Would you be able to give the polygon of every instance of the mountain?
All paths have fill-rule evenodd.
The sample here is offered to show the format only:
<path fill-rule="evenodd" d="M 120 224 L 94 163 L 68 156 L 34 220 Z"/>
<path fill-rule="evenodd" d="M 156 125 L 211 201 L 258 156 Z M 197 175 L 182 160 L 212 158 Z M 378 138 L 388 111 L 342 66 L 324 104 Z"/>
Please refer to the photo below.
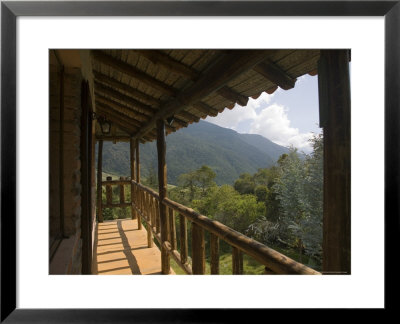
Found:
<path fill-rule="evenodd" d="M 217 184 L 232 184 L 243 173 L 254 173 L 260 168 L 273 166 L 281 154 L 289 152 L 287 148 L 278 145 L 259 135 L 251 134 L 240 134 L 233 130 L 220 127 L 205 121 L 201 121 L 167 136 L 166 141 L 167 145 L 167 169 L 168 183 L 176 185 L 179 175 L 199 168 L 203 165 L 209 165 L 217 174 L 216 180 Z M 129 176 L 129 143 L 112 144 L 111 142 L 103 142 L 103 171 L 118 174 Z M 140 145 L 141 175 L 145 178 L 151 168 L 157 174 L 157 159 L 156 142 Z"/>

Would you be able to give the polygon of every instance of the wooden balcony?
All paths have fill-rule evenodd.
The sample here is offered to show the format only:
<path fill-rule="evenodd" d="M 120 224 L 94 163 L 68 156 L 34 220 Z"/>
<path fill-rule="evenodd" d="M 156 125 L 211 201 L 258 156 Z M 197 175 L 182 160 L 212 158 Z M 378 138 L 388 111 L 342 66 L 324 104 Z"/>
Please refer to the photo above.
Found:
<path fill-rule="evenodd" d="M 107 197 L 107 204 L 100 202 L 101 206 L 115 207 L 131 205 L 132 219 L 123 219 L 99 223 L 97 228 L 94 253 L 93 272 L 97 274 L 174 274 L 170 267 L 171 257 L 186 274 L 195 275 L 205 275 L 205 268 L 206 258 L 209 257 L 211 274 L 219 275 L 219 248 L 220 240 L 224 241 L 232 247 L 232 274 L 243 274 L 243 254 L 247 255 L 264 265 L 266 274 L 301 274 L 316 275 L 320 273 L 218 222 L 196 212 L 167 198 L 160 200 L 160 196 L 157 192 L 134 181 L 122 179 L 118 181 L 102 181 L 102 185 L 106 187 Z M 112 185 L 124 186 L 131 185 L 132 203 L 126 203 L 121 188 L 119 204 L 112 204 Z M 206 257 L 205 240 L 205 231 L 210 233 L 210 255 Z M 161 248 L 161 252 L 155 244 L 155 239 Z M 190 243 L 187 238 L 192 238 Z"/>

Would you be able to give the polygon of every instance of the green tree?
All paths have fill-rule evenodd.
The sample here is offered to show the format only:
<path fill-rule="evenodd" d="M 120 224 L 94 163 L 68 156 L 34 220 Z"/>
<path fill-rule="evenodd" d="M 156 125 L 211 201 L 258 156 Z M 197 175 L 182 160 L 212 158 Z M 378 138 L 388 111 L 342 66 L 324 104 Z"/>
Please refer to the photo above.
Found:
<path fill-rule="evenodd" d="M 195 171 L 195 178 L 196 182 L 201 189 L 201 195 L 204 196 L 206 192 L 207 189 L 217 184 L 214 181 L 216 174 L 211 168 L 205 165 L 204 164 L 201 168 Z"/>
<path fill-rule="evenodd" d="M 236 180 L 234 184 L 234 189 L 241 194 L 254 194 L 255 185 L 254 182 L 253 178 L 249 173 L 245 173 L 240 175 L 239 179 Z"/>

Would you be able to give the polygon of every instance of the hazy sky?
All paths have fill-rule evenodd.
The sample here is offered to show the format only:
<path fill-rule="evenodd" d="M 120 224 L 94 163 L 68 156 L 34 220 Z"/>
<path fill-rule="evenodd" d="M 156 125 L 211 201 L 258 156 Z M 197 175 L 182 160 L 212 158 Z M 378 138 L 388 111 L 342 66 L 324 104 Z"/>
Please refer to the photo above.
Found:
<path fill-rule="evenodd" d="M 309 153 L 311 149 L 308 140 L 312 135 L 312 133 L 320 133 L 321 129 L 318 126 L 319 121 L 318 102 L 318 76 L 313 76 L 305 75 L 297 79 L 295 88 L 286 91 L 279 88 L 271 96 L 264 92 L 258 99 L 249 99 L 248 105 L 244 107 L 237 105 L 231 110 L 227 109 L 216 117 L 209 117 L 205 120 L 220 126 L 233 129 L 241 133 L 248 133 L 259 134 L 271 140 L 276 143 L 284 146 L 288 146 L 292 145 L 302 151 Z"/>

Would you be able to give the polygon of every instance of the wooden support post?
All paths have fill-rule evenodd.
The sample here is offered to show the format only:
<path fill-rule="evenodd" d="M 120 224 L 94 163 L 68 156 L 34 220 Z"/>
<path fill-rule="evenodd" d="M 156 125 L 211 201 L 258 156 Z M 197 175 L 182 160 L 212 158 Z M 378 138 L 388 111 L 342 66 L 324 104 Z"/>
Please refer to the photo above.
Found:
<path fill-rule="evenodd" d="M 98 222 L 102 223 L 104 220 L 103 221 L 102 206 L 102 159 L 103 141 L 99 139 L 98 146 L 98 157 L 97 178 L 97 210 Z"/>
<path fill-rule="evenodd" d="M 232 247 L 232 273 L 235 274 L 243 274 L 243 256 L 242 252 L 238 249 L 234 247 Z"/>
<path fill-rule="evenodd" d="M 136 179 L 137 183 L 140 183 L 140 157 L 139 144 L 139 140 L 136 140 L 135 143 L 136 161 Z M 141 216 L 138 212 L 137 216 L 138 228 L 139 230 L 142 229 Z M 140 191 L 138 188 L 139 194 L 139 199 L 141 198 L 140 195 Z"/>
<path fill-rule="evenodd" d="M 350 260 L 350 170 L 350 89 L 349 66 L 349 50 L 321 50 L 321 54 L 318 68 L 320 108 L 320 123 L 324 130 L 324 150 L 323 227 L 323 274 L 350 274 L 351 265 Z"/>
<path fill-rule="evenodd" d="M 210 234 L 210 254 L 211 260 L 210 264 L 211 270 L 211 274 L 219 274 L 219 238 L 215 235 L 211 233 Z"/>
<path fill-rule="evenodd" d="M 187 262 L 188 253 L 187 234 L 187 223 L 186 218 L 182 215 L 180 213 L 179 218 L 181 219 L 179 220 L 180 224 L 180 256 L 182 264 L 188 263 Z"/>
<path fill-rule="evenodd" d="M 165 130 L 164 122 L 163 119 L 157 120 L 157 141 L 158 163 L 159 194 L 159 210 L 160 216 L 161 238 L 162 274 L 170 274 L 170 256 L 163 243 L 168 240 L 169 234 L 169 227 L 167 214 L 167 210 L 166 206 L 162 203 L 163 199 L 167 197 L 167 176 L 166 155 L 166 151 Z"/>
<path fill-rule="evenodd" d="M 135 172 L 135 140 L 132 138 L 130 138 L 130 166 L 131 176 L 131 180 L 136 181 Z M 135 207 L 134 206 L 136 205 L 137 201 L 135 201 L 135 190 L 136 190 L 135 186 L 132 182 L 131 185 L 131 218 L 133 219 L 137 219 Z"/>
<path fill-rule="evenodd" d="M 111 205 L 112 203 L 112 186 L 110 184 L 106 184 L 106 193 L 107 205 Z M 107 177 L 106 180 L 108 181 L 112 180 L 112 177 Z"/>
<path fill-rule="evenodd" d="M 200 226 L 195 223 L 191 223 L 192 233 L 192 266 L 193 274 L 205 274 L 205 249 L 204 230 Z"/>

